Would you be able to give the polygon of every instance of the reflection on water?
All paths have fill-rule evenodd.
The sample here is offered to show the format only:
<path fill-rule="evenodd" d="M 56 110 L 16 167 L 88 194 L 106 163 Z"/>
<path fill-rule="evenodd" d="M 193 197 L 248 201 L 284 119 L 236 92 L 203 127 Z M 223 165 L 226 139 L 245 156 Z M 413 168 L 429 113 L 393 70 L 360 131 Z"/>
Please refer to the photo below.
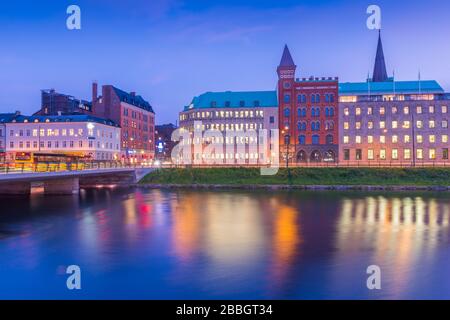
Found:
<path fill-rule="evenodd" d="M 294 192 L 290 193 L 139 190 L 97 190 L 84 192 L 77 197 L 46 197 L 38 194 L 28 198 L 2 198 L 2 202 L 11 204 L 0 213 L 0 298 L 241 298 L 248 299 L 271 298 L 291 299 L 338 298 L 378 299 L 411 298 L 450 298 L 450 282 L 445 272 L 450 268 L 449 222 L 450 218 L 450 194 L 382 194 Z M 65 266 L 78 264 L 82 271 L 82 291 L 74 292 L 65 289 Z M 373 264 L 380 265 L 382 272 L 382 290 L 375 292 L 366 289 L 367 267 Z"/>

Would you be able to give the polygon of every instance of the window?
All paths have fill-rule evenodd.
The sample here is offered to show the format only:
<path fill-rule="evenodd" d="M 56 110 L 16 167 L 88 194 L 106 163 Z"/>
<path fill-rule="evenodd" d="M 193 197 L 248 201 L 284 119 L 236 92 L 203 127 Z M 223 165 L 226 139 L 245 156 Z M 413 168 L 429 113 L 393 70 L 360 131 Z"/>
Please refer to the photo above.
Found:
<path fill-rule="evenodd" d="M 406 115 L 410 114 L 409 113 L 409 107 L 404 107 L 403 109 L 403 113 Z"/>
<path fill-rule="evenodd" d="M 423 122 L 420 120 L 419 119 L 416 123 L 416 127 L 419 129 L 423 128 Z"/>
<path fill-rule="evenodd" d="M 435 128 L 435 121 L 434 120 L 430 120 L 429 123 L 429 128 L 431 129 Z"/>
<path fill-rule="evenodd" d="M 312 138 L 312 144 L 314 145 L 318 145 L 319 143 L 319 136 L 317 135 L 313 135 Z"/>
<path fill-rule="evenodd" d="M 291 101 L 290 96 L 289 94 L 285 94 L 284 97 L 284 103 L 290 103 L 290 99 Z"/>
<path fill-rule="evenodd" d="M 436 149 L 429 149 L 429 159 L 431 160 L 435 160 L 436 158 Z"/>
<path fill-rule="evenodd" d="M 417 106 L 416 109 L 416 113 L 418 114 L 422 114 L 423 112 L 422 107 L 421 106 Z"/>
<path fill-rule="evenodd" d="M 409 135 L 405 135 L 404 138 L 404 143 L 410 143 L 410 136 Z"/>
<path fill-rule="evenodd" d="M 386 142 L 386 138 L 383 134 L 381 137 L 380 135 L 380 143 L 385 144 Z"/>
<path fill-rule="evenodd" d="M 442 128 L 448 128 L 448 121 L 446 120 L 442 120 L 441 125 Z"/>
<path fill-rule="evenodd" d="M 397 135 L 393 135 L 392 138 L 392 143 L 398 143 L 398 136 Z"/>
<path fill-rule="evenodd" d="M 368 160 L 374 160 L 374 150 L 372 149 L 368 149 Z"/>
<path fill-rule="evenodd" d="M 368 139 L 368 143 L 371 144 L 373 143 L 373 136 L 370 135 L 366 138 Z"/>
<path fill-rule="evenodd" d="M 409 129 L 410 127 L 410 121 L 404 121 L 403 124 L 402 128 L 403 127 L 405 129 Z"/>
<path fill-rule="evenodd" d="M 444 115 L 445 114 L 448 112 L 448 107 L 446 106 L 441 106 L 441 111 Z"/>
<path fill-rule="evenodd" d="M 422 160 L 423 158 L 423 149 L 417 149 L 416 154 L 417 152 L 417 159 Z"/>
<path fill-rule="evenodd" d="M 361 115 L 361 108 L 357 107 L 355 110 L 355 114 L 358 116 Z"/>
<path fill-rule="evenodd" d="M 343 142 L 344 144 L 348 144 L 349 142 L 349 136 L 344 136 L 343 138 Z"/>
<path fill-rule="evenodd" d="M 330 145 L 334 143 L 334 139 L 332 135 L 327 135 L 326 138 L 326 144 Z"/>
<path fill-rule="evenodd" d="M 442 143 L 448 143 L 448 135 L 442 135 L 442 138 L 441 136 Z"/>
<path fill-rule="evenodd" d="M 356 130 L 360 130 L 361 128 L 361 122 L 356 122 L 355 125 Z"/>
<path fill-rule="evenodd" d="M 417 143 L 423 143 L 423 136 L 421 135 L 417 135 L 416 139 Z"/>
<path fill-rule="evenodd" d="M 344 149 L 344 160 L 348 160 L 346 161 L 350 160 L 350 150 L 348 149 Z"/>
<path fill-rule="evenodd" d="M 349 122 L 344 122 L 344 130 L 348 130 L 349 128 Z"/>
<path fill-rule="evenodd" d="M 431 143 L 435 143 L 436 142 L 436 138 L 435 135 L 429 135 L 429 142 Z"/>
<path fill-rule="evenodd" d="M 385 115 L 385 110 L 386 112 L 385 108 L 386 107 L 380 107 L 380 115 Z"/>
<path fill-rule="evenodd" d="M 449 158 L 448 148 L 443 148 L 445 149 L 442 149 L 443 157 L 442 155 L 443 159 L 444 160 L 448 160 Z"/>
<path fill-rule="evenodd" d="M 411 149 L 404 149 L 404 159 L 406 160 L 410 160 L 411 158 Z"/>
<path fill-rule="evenodd" d="M 392 149 L 392 159 L 394 160 L 398 160 L 398 149 Z"/>
<path fill-rule="evenodd" d="M 373 123 L 374 122 L 370 121 L 368 123 L 368 129 L 373 129 L 374 127 Z"/>
<path fill-rule="evenodd" d="M 345 116 L 349 116 L 349 108 L 344 108 L 344 114 Z"/>
<path fill-rule="evenodd" d="M 398 127 L 398 122 L 396 121 L 392 121 L 392 129 L 397 129 Z"/>
<path fill-rule="evenodd" d="M 290 109 L 289 108 L 285 108 L 284 111 L 284 115 L 285 117 L 289 117 L 290 115 Z"/>
<path fill-rule="evenodd" d="M 355 156 L 356 160 L 360 161 L 358 160 L 362 160 L 362 150 L 360 149 L 356 149 L 356 158 Z"/>
<path fill-rule="evenodd" d="M 373 108 L 372 107 L 368 107 L 367 112 L 368 115 L 372 115 L 373 113 Z"/>
<path fill-rule="evenodd" d="M 429 106 L 429 112 L 430 114 L 434 114 L 435 112 L 435 107 L 433 106 Z"/>
<path fill-rule="evenodd" d="M 304 135 L 300 135 L 298 139 L 300 145 L 305 145 L 306 143 L 306 137 Z"/>
<path fill-rule="evenodd" d="M 380 121 L 379 125 L 380 127 L 380 129 L 385 129 L 386 126 L 385 121 Z"/>
<path fill-rule="evenodd" d="M 357 144 L 361 144 L 362 140 L 361 136 L 356 136 L 355 141 Z"/>
<path fill-rule="evenodd" d="M 380 159 L 382 160 L 386 160 L 386 149 L 381 149 L 380 152 Z"/>
<path fill-rule="evenodd" d="M 275 121 L 275 117 L 273 116 L 272 115 L 269 119 L 269 120 L 272 125 Z"/>

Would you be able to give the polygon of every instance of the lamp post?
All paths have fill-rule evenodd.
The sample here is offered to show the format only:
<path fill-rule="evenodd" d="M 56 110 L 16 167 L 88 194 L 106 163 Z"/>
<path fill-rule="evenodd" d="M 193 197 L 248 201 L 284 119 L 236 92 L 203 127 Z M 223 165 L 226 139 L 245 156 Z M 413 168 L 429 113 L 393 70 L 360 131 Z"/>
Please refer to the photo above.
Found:
<path fill-rule="evenodd" d="M 290 184 L 291 182 L 291 173 L 289 167 L 289 153 L 290 141 L 290 137 L 289 133 L 285 135 L 284 140 L 285 138 L 286 155 L 286 166 L 288 173 L 288 178 Z"/>

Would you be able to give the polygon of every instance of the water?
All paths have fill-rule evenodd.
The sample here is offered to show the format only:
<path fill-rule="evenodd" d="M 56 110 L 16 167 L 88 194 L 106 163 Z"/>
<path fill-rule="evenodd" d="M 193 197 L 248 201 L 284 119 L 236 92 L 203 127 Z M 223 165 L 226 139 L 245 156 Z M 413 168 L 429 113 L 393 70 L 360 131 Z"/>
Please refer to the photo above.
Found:
<path fill-rule="evenodd" d="M 431 298 L 450 299 L 450 229 L 450 194 L 412 193 L 385 194 L 381 193 L 293 192 L 201 191 L 129 190 L 103 190 L 82 191 L 79 196 L 48 197 L 36 194 L 28 198 L 2 197 L 0 219 L 0 298 L 115 299 L 343 299 L 366 299 Z M 367 267 L 374 264 L 382 269 L 382 291 L 371 291 L 366 288 Z M 66 287 L 66 266 L 80 265 L 82 290 L 70 292 Z"/>

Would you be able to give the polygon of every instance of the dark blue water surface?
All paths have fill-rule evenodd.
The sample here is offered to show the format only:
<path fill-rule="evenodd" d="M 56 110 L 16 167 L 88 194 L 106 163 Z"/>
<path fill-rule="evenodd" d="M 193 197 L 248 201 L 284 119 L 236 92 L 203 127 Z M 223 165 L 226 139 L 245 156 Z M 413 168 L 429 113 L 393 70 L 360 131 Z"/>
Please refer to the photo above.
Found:
<path fill-rule="evenodd" d="M 125 190 L 99 190 L 83 191 L 79 196 L 53 197 L 35 194 L 28 198 L 0 197 L 0 298 L 123 299 L 343 299 L 450 298 L 450 194 L 404 193 L 393 194 L 363 193 L 312 192 L 178 191 L 129 189 Z M 81 290 L 67 290 L 65 268 L 70 265 L 78 265 L 81 269 Z M 381 267 L 382 290 L 368 291 L 366 270 L 369 265 L 377 265 Z"/>

